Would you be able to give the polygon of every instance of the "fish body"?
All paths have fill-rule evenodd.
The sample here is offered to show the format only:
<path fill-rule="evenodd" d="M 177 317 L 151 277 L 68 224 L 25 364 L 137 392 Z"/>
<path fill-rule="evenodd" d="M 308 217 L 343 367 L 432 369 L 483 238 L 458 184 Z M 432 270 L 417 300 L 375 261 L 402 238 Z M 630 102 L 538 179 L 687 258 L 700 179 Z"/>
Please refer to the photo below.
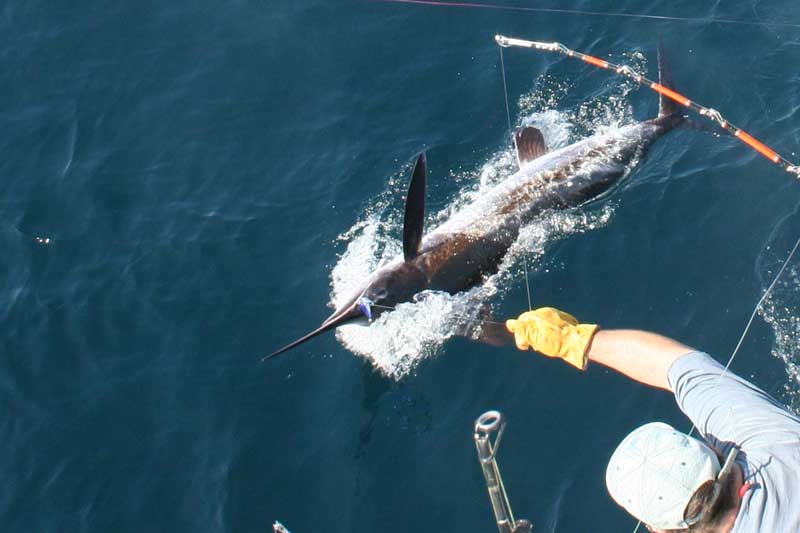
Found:
<path fill-rule="evenodd" d="M 520 230 L 547 210 L 574 208 L 599 197 L 612 188 L 625 174 L 635 159 L 642 156 L 650 144 L 675 126 L 681 118 L 672 115 L 630 125 L 608 133 L 596 135 L 528 161 L 523 160 L 520 170 L 459 211 L 423 238 L 418 256 L 412 260 L 416 268 L 425 274 L 429 289 L 454 293 L 467 289 L 483 277 L 495 273 L 509 249 L 518 238 Z M 405 259 L 399 256 L 388 267 L 395 268 Z"/>
<path fill-rule="evenodd" d="M 412 175 L 405 207 L 403 231 L 403 254 L 378 268 L 350 298 L 316 329 L 266 357 L 270 358 L 291 349 L 324 332 L 346 323 L 365 318 L 371 319 L 401 303 L 412 301 L 415 295 L 426 290 L 444 291 L 453 294 L 472 288 L 485 277 L 496 272 L 525 225 L 536 219 L 546 210 L 573 208 L 598 198 L 611 189 L 651 144 L 685 120 L 675 103 L 660 96 L 658 117 L 587 138 L 548 153 L 544 137 L 538 129 L 528 126 L 515 133 L 519 170 L 425 235 L 424 230 L 426 176 L 426 161 L 424 153 L 418 157 Z M 662 85 L 672 85 L 659 47 L 659 77 Z"/>

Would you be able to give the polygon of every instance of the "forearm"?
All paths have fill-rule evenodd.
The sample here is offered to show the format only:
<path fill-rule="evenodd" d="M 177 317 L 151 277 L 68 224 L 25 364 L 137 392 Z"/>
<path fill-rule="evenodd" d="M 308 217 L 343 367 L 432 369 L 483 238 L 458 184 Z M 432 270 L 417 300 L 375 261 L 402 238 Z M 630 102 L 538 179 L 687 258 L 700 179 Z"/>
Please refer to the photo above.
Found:
<path fill-rule="evenodd" d="M 611 368 L 641 383 L 671 391 L 667 377 L 668 371 L 675 360 L 692 351 L 692 349 L 678 342 L 658 334 L 635 330 L 599 330 L 594 336 L 588 350 L 587 355 L 590 360 Z"/>

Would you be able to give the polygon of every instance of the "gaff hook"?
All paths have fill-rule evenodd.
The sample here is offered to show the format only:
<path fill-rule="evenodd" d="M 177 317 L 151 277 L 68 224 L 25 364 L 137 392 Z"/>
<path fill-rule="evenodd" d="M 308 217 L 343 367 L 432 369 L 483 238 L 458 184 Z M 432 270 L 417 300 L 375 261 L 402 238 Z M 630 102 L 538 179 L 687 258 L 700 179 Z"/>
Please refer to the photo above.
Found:
<path fill-rule="evenodd" d="M 499 411 L 493 410 L 484 413 L 475 421 L 474 437 L 480 465 L 486 482 L 490 500 L 494 513 L 499 533 L 532 533 L 532 524 L 526 520 L 515 521 L 502 480 L 496 458 L 497 453 L 505 427 L 505 422 L 503 416 Z M 492 443 L 492 436 L 496 432 L 497 436 Z"/>

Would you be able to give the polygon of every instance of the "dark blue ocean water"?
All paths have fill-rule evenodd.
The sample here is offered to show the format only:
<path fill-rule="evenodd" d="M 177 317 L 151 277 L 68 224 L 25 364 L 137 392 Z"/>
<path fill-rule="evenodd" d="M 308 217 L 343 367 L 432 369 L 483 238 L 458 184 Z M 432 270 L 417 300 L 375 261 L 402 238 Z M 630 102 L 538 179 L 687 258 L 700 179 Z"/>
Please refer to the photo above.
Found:
<path fill-rule="evenodd" d="M 455 301 L 433 301 L 423 324 L 411 312 L 367 336 L 385 342 L 356 355 L 331 333 L 264 365 L 258 358 L 315 326 L 328 315 L 333 286 L 359 276 L 397 243 L 408 164 L 422 150 L 428 151 L 430 216 L 467 199 L 506 167 L 509 143 L 495 33 L 560 42 L 594 55 L 635 63 L 654 76 L 656 43 L 663 38 L 677 87 L 796 160 L 800 141 L 800 28 L 413 6 L 367 2 L 80 2 L 73 5 L 9 0 L 0 5 L 0 359 L 0 527 L 3 532 L 265 532 L 279 519 L 295 533 L 331 532 L 494 531 L 492 518 L 471 438 L 472 421 L 485 409 L 501 409 L 510 421 L 499 458 L 516 515 L 532 519 L 538 532 L 632 531 L 634 523 L 608 499 L 604 486 L 604 465 L 617 442 L 636 425 L 657 418 L 688 428 L 669 395 L 644 388 L 597 367 L 582 374 L 554 361 L 456 338 L 430 318 Z M 530 229 L 530 277 L 535 305 L 555 305 L 603 326 L 655 329 L 706 350 L 722 361 L 729 356 L 756 302 L 800 232 L 800 184 L 732 139 L 686 128 L 664 136 L 608 198 Z M 512 121 L 537 123 L 555 145 L 655 114 L 658 100 L 582 63 L 511 49 L 505 55 Z M 746 339 L 733 369 L 792 404 L 798 387 L 798 272 L 792 264 Z M 581 2 L 540 5 L 599 11 L 800 23 L 796 2 Z M 519 260 L 491 287 L 493 315 L 502 320 L 527 308 Z M 428 341 L 400 359 L 385 343 L 419 334 Z"/>

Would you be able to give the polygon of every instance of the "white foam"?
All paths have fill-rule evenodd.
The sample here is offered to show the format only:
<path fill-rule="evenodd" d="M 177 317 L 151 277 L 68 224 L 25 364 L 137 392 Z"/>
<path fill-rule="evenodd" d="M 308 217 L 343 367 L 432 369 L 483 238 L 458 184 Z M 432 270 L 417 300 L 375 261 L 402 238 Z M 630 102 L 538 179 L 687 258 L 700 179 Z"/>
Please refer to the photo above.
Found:
<path fill-rule="evenodd" d="M 467 292 L 454 296 L 444 293 L 429 291 L 420 294 L 416 302 L 400 304 L 395 311 L 385 313 L 369 325 L 344 325 L 337 330 L 337 338 L 350 350 L 369 359 L 375 368 L 385 375 L 397 379 L 401 378 L 411 372 L 421 360 L 433 355 L 442 343 L 459 331 L 464 317 L 474 317 L 476 307 L 472 302 L 481 300 L 478 294 L 486 292 L 486 287 L 478 286 Z"/>
<path fill-rule="evenodd" d="M 457 334 L 478 335 L 478 329 L 465 329 L 481 312 L 494 295 L 508 289 L 515 281 L 511 278 L 524 276 L 518 268 L 523 252 L 527 254 L 528 269 L 536 269 L 545 254 L 548 245 L 566 236 L 591 230 L 606 224 L 613 213 L 613 206 L 608 205 L 596 212 L 564 211 L 551 212 L 524 228 L 497 273 L 470 290 L 454 295 L 440 292 L 428 291 L 420 294 L 415 302 L 398 305 L 395 311 L 384 313 L 369 325 L 351 324 L 339 327 L 336 336 L 349 350 L 368 359 L 376 370 L 391 378 L 400 379 L 413 371 L 419 362 L 434 355 L 445 341 Z M 373 253 L 376 247 L 371 241 L 375 238 L 374 226 L 366 225 L 348 245 L 347 249 L 333 270 L 333 301 L 344 302 L 372 270 L 364 265 L 378 264 Z M 386 249 L 400 250 L 400 242 L 387 238 Z"/>
<path fill-rule="evenodd" d="M 430 291 L 419 294 L 415 302 L 400 304 L 394 311 L 384 313 L 369 325 L 348 324 L 337 329 L 337 339 L 351 351 L 368 359 L 377 371 L 397 380 L 413 372 L 419 362 L 434 355 L 446 340 L 457 334 L 477 334 L 477 331 L 465 331 L 464 324 L 480 316 L 495 295 L 513 286 L 523 286 L 510 278 L 523 275 L 520 269 L 522 254 L 525 253 L 529 270 L 536 270 L 550 243 L 566 236 L 586 232 L 606 224 L 613 213 L 613 205 L 606 204 L 602 209 L 590 211 L 560 211 L 547 213 L 524 228 L 497 273 L 470 290 L 454 295 Z M 389 190 L 376 200 L 367 215 L 339 238 L 348 245 L 331 273 L 331 301 L 338 305 L 345 303 L 378 265 L 400 255 L 403 246 L 395 236 L 401 235 L 401 213 L 390 207 Z M 541 92 L 522 96 L 519 103 L 522 114 L 518 125 L 533 125 L 542 130 L 549 149 L 556 149 L 575 141 L 573 133 L 577 125 L 584 131 L 616 126 L 632 120 L 624 105 L 624 98 L 597 104 L 597 108 L 607 111 L 592 115 L 541 108 L 555 106 L 558 102 L 557 92 Z M 495 153 L 476 170 L 454 176 L 455 183 L 464 184 L 451 203 L 439 212 L 429 216 L 428 227 L 437 226 L 516 171 L 516 155 L 510 146 Z M 614 126 L 600 124 L 610 119 Z M 394 188 L 396 180 L 392 178 L 389 188 Z"/>
<path fill-rule="evenodd" d="M 355 291 L 362 287 L 364 282 L 380 264 L 400 254 L 402 250 L 402 242 L 381 235 L 381 229 L 384 223 L 375 215 L 371 215 L 367 218 L 357 223 L 341 236 L 340 239 L 349 241 L 346 250 L 331 273 L 332 285 L 333 290 L 331 300 L 333 307 L 338 308 L 347 304 Z"/>
<path fill-rule="evenodd" d="M 797 295 L 800 288 L 800 274 L 796 267 L 790 266 L 784 272 L 768 298 L 765 301 L 759 311 L 760 315 L 774 332 L 774 342 L 770 354 L 783 362 L 788 378 L 784 386 L 783 398 L 795 413 L 800 414 L 800 318 L 797 314 Z"/>

